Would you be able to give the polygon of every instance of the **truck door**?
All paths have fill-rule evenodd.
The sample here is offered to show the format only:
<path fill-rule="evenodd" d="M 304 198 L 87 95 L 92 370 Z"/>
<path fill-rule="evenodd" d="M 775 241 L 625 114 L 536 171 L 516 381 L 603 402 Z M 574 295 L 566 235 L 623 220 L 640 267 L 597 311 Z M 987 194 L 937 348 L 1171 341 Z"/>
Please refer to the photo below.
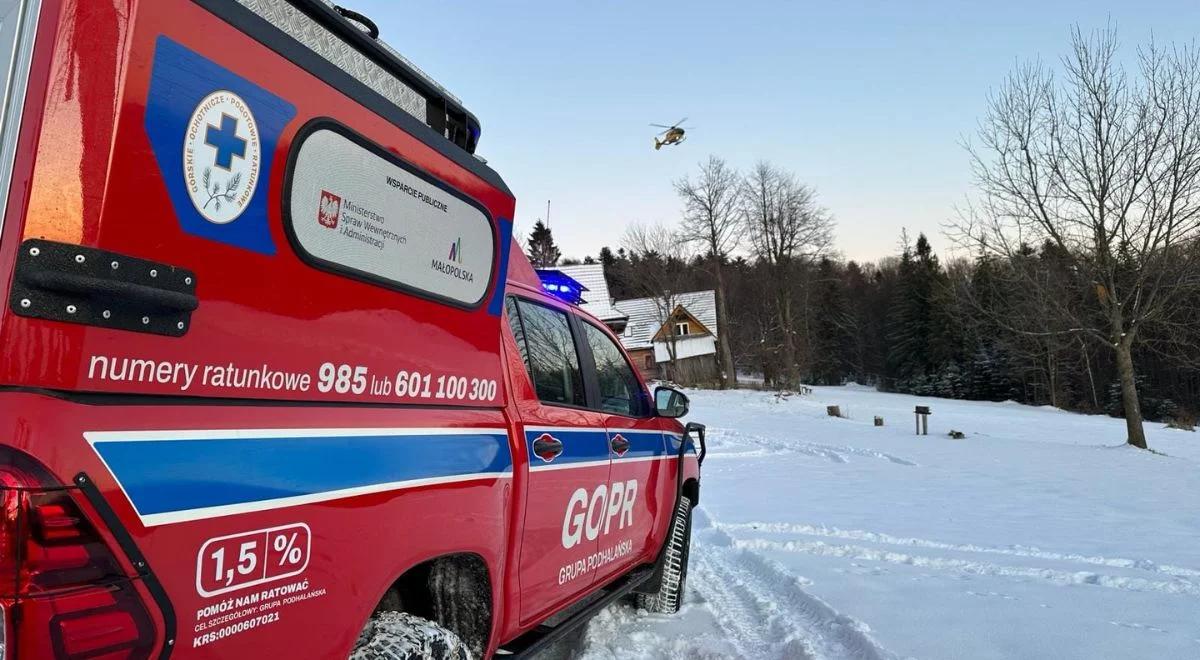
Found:
<path fill-rule="evenodd" d="M 519 564 L 522 622 L 538 620 L 575 598 L 592 586 L 595 577 L 594 562 L 609 472 L 609 449 L 603 414 L 587 409 L 581 357 L 581 342 L 566 311 L 550 305 L 510 296 L 505 303 L 509 324 L 529 379 L 513 373 L 513 397 L 518 409 L 528 457 L 528 492 Z"/>
<path fill-rule="evenodd" d="M 647 392 L 635 375 L 635 371 L 608 333 L 587 321 L 580 322 L 594 368 L 585 368 L 585 373 L 595 379 L 590 388 L 597 394 L 593 405 L 602 412 L 607 433 L 611 463 L 607 499 L 599 541 L 596 579 L 601 581 L 620 572 L 661 544 L 661 533 L 657 533 L 665 511 L 670 509 L 671 503 L 662 501 L 668 465 L 663 459 L 666 453 L 664 436 L 659 427 L 660 420 L 654 417 Z"/>

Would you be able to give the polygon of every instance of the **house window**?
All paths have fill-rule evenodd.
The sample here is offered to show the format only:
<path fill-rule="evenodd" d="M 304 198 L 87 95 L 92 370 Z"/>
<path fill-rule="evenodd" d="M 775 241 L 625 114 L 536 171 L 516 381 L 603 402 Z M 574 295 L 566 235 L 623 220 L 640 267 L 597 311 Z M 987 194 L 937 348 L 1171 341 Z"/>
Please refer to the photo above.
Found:
<path fill-rule="evenodd" d="M 644 356 L 644 368 L 647 370 L 652 370 L 655 366 L 654 358 L 653 354 L 648 354 Z"/>
<path fill-rule="evenodd" d="M 675 336 L 686 336 L 690 334 L 690 327 L 688 322 L 679 322 L 675 324 Z"/>

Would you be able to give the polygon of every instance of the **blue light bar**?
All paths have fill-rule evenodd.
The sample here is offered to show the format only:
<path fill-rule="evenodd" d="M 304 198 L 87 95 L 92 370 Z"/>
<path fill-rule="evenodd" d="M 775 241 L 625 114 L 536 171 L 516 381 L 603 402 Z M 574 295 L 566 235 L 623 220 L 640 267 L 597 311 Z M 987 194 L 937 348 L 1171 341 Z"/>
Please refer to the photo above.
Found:
<path fill-rule="evenodd" d="M 543 289 L 553 296 L 572 305 L 576 305 L 586 302 L 581 296 L 583 291 L 589 291 L 581 283 L 558 270 L 546 269 L 535 269 L 542 284 Z"/>

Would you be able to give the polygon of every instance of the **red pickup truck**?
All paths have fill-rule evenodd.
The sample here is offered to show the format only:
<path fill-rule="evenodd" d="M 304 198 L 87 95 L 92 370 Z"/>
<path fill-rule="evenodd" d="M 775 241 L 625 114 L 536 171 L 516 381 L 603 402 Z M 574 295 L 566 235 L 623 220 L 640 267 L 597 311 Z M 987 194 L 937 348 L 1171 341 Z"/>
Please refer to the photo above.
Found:
<path fill-rule="evenodd" d="M 623 596 L 661 613 L 678 610 L 686 577 L 690 508 L 698 502 L 704 427 L 680 424 L 688 398 L 667 386 L 650 392 L 611 331 L 575 305 L 584 292 L 564 277 L 534 270 L 511 238 L 515 199 L 498 174 L 474 155 L 481 127 L 456 98 L 382 43 L 368 18 L 317 0 L 5 0 L 0 3 L 0 264 L 8 301 L 0 311 L 0 658 L 456 658 L 538 653 L 579 631 L 590 615 Z"/>

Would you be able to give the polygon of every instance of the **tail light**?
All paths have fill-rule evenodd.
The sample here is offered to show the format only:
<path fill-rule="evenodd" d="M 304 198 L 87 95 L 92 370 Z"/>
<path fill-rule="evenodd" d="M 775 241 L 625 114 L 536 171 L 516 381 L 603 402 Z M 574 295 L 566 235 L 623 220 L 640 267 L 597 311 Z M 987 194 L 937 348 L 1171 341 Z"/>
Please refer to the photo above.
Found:
<path fill-rule="evenodd" d="M 149 657 L 155 645 L 155 627 L 133 578 L 128 575 L 79 505 L 83 501 L 76 487 L 59 484 L 47 471 L 26 455 L 0 446 L 0 660 L 19 660 L 39 658 L 129 660 Z"/>

